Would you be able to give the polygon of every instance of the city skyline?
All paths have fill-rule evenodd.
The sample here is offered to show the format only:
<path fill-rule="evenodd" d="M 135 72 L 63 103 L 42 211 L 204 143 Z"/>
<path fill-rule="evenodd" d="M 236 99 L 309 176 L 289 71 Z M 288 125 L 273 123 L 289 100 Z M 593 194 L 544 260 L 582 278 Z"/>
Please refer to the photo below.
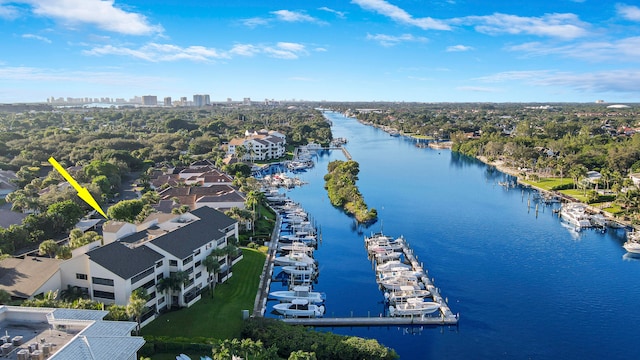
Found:
<path fill-rule="evenodd" d="M 90 0 L 0 0 L 0 26 L 4 35 L 0 61 L 0 103 L 25 102 L 45 102 L 50 98 L 130 98 L 147 95 L 177 99 L 194 94 L 209 94 L 211 103 L 232 99 L 301 99 L 316 101 L 523 102 L 639 102 L 638 87 L 640 80 L 640 8 L 631 1 L 610 3 L 591 0 L 546 0 L 523 4 L 480 0 L 376 0 L 281 2 L 241 1 L 219 4 L 171 0 L 155 3 L 139 0 L 110 1 Z"/>

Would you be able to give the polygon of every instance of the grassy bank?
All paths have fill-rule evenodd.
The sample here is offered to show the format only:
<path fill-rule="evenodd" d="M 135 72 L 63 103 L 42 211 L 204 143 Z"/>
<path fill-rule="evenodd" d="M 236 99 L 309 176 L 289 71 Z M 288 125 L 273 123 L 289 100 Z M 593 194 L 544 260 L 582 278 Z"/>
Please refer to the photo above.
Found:
<path fill-rule="evenodd" d="M 252 312 L 262 270 L 265 259 L 265 254 L 255 250 L 243 249 L 244 258 L 233 267 L 233 276 L 226 282 L 216 286 L 213 296 L 209 293 L 203 294 L 203 298 L 191 307 L 182 309 L 164 314 L 142 329 L 142 335 L 181 337 L 205 337 L 222 339 L 233 338 L 239 338 L 243 322 L 241 310 L 248 310 Z"/>

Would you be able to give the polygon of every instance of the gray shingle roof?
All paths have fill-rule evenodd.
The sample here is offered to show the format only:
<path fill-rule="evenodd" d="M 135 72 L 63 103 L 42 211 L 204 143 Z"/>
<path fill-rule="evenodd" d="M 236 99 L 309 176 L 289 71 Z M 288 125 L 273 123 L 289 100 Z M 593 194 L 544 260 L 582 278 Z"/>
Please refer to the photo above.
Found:
<path fill-rule="evenodd" d="M 237 221 L 212 208 L 206 206 L 190 212 L 201 220 L 193 222 L 151 241 L 151 243 L 170 253 L 180 259 L 183 259 L 191 255 L 194 250 L 210 242 L 221 238 L 225 235 L 221 230 L 233 225 Z"/>
<path fill-rule="evenodd" d="M 15 258 L 6 258 L 0 262 L 0 288 L 9 292 L 12 296 L 22 298 L 28 298 L 34 295 L 36 291 L 55 275 L 59 270 L 59 266 L 62 261 L 58 259 L 53 259 L 42 257 L 27 257 L 23 259 Z"/>
<path fill-rule="evenodd" d="M 157 261 L 163 258 L 163 256 L 150 248 L 145 246 L 141 246 L 134 248 L 130 248 L 120 242 L 115 242 L 104 246 L 100 247 L 87 253 L 91 260 L 124 279 L 128 279 L 145 270 L 155 265 Z"/>

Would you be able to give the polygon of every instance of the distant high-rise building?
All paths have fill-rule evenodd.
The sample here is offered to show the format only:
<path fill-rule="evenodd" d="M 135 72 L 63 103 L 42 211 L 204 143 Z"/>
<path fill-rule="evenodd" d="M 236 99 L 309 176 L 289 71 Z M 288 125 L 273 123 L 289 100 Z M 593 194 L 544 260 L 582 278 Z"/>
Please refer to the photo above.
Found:
<path fill-rule="evenodd" d="M 247 98 L 244 98 L 243 101 L 243 105 L 247 105 L 247 106 L 251 105 L 251 100 L 248 96 Z"/>
<path fill-rule="evenodd" d="M 170 97 L 165 97 L 164 100 L 164 106 L 172 106 L 172 98 Z"/>
<path fill-rule="evenodd" d="M 197 95 L 193 95 L 193 106 L 199 107 L 206 106 L 210 105 L 210 96 L 205 94 L 206 95 L 202 95 L 196 94 Z"/>
<path fill-rule="evenodd" d="M 227 98 L 227 103 L 230 103 L 228 104 L 232 103 L 232 98 Z"/>
<path fill-rule="evenodd" d="M 142 96 L 142 105 L 149 106 L 157 106 L 157 96 L 147 95 L 146 96 Z"/>

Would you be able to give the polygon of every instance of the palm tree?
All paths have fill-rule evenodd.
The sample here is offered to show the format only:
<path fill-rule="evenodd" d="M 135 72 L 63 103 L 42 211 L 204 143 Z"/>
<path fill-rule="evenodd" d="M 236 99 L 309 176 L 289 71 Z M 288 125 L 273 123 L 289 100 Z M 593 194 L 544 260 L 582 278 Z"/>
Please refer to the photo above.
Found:
<path fill-rule="evenodd" d="M 54 257 L 59 248 L 59 247 L 55 240 L 50 239 L 42 242 L 39 246 L 39 254 L 42 255 L 49 255 L 50 259 Z"/>
<path fill-rule="evenodd" d="M 143 298 L 139 296 L 137 292 L 132 292 L 130 297 L 129 302 L 126 307 L 126 312 L 129 317 L 135 319 L 137 323 L 136 331 L 136 335 L 140 335 L 139 334 L 141 323 L 141 318 L 147 309 L 146 304 L 147 301 Z"/>
<path fill-rule="evenodd" d="M 77 286 L 67 285 L 67 289 L 61 291 L 60 294 L 60 298 L 65 301 L 68 302 L 72 302 L 78 299 L 87 299 L 89 298 L 88 293 L 84 292 L 81 288 Z"/>
<path fill-rule="evenodd" d="M 578 184 L 579 180 L 585 176 L 588 170 L 587 169 L 584 165 L 579 165 L 572 167 L 569 171 L 570 175 L 572 178 L 574 184 L 574 188 L 576 188 Z"/>
<path fill-rule="evenodd" d="M 240 145 L 235 147 L 235 153 L 238 160 L 242 161 L 244 157 L 247 153 L 248 152 L 246 147 L 244 145 Z"/>
<path fill-rule="evenodd" d="M 184 271 L 180 271 L 176 272 L 172 272 L 168 278 L 163 278 L 158 281 L 156 286 L 158 291 L 163 294 L 169 292 L 169 303 L 168 307 L 172 307 L 172 296 L 174 292 L 181 290 L 183 285 L 184 285 L 188 282 L 189 278 L 188 274 Z"/>
<path fill-rule="evenodd" d="M 221 268 L 219 262 L 215 256 L 214 257 L 213 252 L 204 259 L 202 263 L 205 267 L 210 276 L 213 275 L 213 280 L 209 282 L 209 286 L 211 291 L 211 295 L 213 298 L 213 287 L 214 289 L 217 282 L 217 275 Z"/>
<path fill-rule="evenodd" d="M 246 207 L 252 209 L 253 215 L 253 220 L 252 228 L 255 235 L 255 223 L 257 220 L 259 213 L 259 209 L 265 198 L 263 193 L 258 191 L 251 191 L 247 194 L 245 202 Z"/>

